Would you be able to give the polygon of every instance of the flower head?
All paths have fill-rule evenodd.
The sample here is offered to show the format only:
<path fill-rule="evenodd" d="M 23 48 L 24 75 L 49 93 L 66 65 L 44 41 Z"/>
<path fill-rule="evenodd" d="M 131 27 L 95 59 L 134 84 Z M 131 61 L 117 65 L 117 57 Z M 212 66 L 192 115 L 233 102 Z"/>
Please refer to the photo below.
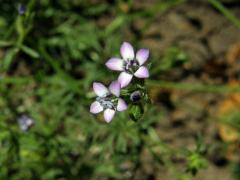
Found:
<path fill-rule="evenodd" d="M 19 4 L 18 7 L 18 11 L 19 15 L 24 15 L 26 11 L 26 6 L 22 4 Z"/>
<path fill-rule="evenodd" d="M 127 42 L 124 42 L 121 46 L 120 51 L 122 58 L 113 57 L 107 61 L 106 66 L 110 69 L 116 71 L 121 71 L 120 76 L 119 74 L 118 80 L 121 86 L 121 88 L 126 87 L 131 81 L 133 77 L 134 76 L 138 78 L 148 78 L 149 76 L 149 72 L 146 66 L 142 65 L 148 60 L 149 54 L 149 50 L 147 49 L 141 49 L 137 51 L 136 55 L 135 57 L 134 50 L 131 44 Z"/>
<path fill-rule="evenodd" d="M 26 132 L 26 131 L 34 125 L 34 123 L 33 119 L 32 119 L 29 117 L 25 115 L 23 115 L 19 117 L 18 116 L 17 121 L 21 130 Z"/>
<path fill-rule="evenodd" d="M 97 96 L 95 101 L 91 104 L 90 108 L 90 112 L 94 114 L 100 113 L 100 112 L 104 111 L 104 118 L 107 123 L 111 122 L 114 116 L 116 111 L 123 111 L 127 109 L 127 105 L 123 99 L 121 98 L 120 97 L 120 91 L 121 89 L 120 84 L 118 81 L 114 81 L 110 84 L 109 88 L 105 87 L 102 83 L 94 82 L 93 85 L 93 89 L 95 93 Z"/>

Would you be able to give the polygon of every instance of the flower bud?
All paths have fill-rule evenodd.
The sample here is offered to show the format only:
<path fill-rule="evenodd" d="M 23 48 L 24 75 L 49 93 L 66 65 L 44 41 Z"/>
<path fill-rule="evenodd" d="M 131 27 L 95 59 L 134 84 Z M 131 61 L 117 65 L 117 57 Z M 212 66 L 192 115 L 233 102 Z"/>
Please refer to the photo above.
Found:
<path fill-rule="evenodd" d="M 19 4 L 18 7 L 18 11 L 19 15 L 24 15 L 26 11 L 26 6 L 22 4 Z"/>
<path fill-rule="evenodd" d="M 141 98 L 141 92 L 139 91 L 134 91 L 132 94 L 131 92 L 130 99 L 132 102 L 138 102 Z"/>

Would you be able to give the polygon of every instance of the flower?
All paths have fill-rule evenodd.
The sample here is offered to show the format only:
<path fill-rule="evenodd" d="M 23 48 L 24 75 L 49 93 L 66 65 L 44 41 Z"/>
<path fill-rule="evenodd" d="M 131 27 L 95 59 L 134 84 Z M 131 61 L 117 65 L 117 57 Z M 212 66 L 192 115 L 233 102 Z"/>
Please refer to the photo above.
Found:
<path fill-rule="evenodd" d="M 97 96 L 95 101 L 91 104 L 90 108 L 90 112 L 94 114 L 100 113 L 100 112 L 104 111 L 104 118 L 107 123 L 111 122 L 114 116 L 116 111 L 123 111 L 127 109 L 127 105 L 123 99 L 121 98 L 120 97 L 120 91 L 121 89 L 120 84 L 118 81 L 114 81 L 110 84 L 109 88 L 105 87 L 102 83 L 94 82 L 93 85 L 93 89 L 95 93 Z"/>
<path fill-rule="evenodd" d="M 18 116 L 17 121 L 21 130 L 25 132 L 34 125 L 34 120 L 29 117 L 25 115 L 23 115 L 19 117 Z"/>
<path fill-rule="evenodd" d="M 18 11 L 19 15 L 24 15 L 26 11 L 26 6 L 22 4 L 19 4 L 18 7 Z"/>
<path fill-rule="evenodd" d="M 149 54 L 149 50 L 147 49 L 141 49 L 137 51 L 136 56 L 135 57 L 134 50 L 131 44 L 127 42 L 124 42 L 121 46 L 120 51 L 122 58 L 123 59 L 115 57 L 114 57 L 108 60 L 105 65 L 110 69 L 116 71 L 122 71 L 119 76 L 118 79 L 119 83 L 121 84 L 121 88 L 126 87 L 131 81 L 133 77 L 134 76 L 138 78 L 148 78 L 149 76 L 149 72 L 146 66 L 142 65 L 148 60 Z"/>

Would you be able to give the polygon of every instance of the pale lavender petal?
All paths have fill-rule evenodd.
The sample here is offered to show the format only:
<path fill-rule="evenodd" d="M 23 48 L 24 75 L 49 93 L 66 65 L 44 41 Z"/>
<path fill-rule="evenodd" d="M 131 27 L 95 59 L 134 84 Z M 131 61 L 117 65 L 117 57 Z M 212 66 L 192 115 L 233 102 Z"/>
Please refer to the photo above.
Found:
<path fill-rule="evenodd" d="M 125 111 L 127 109 L 127 105 L 125 101 L 121 98 L 118 99 L 117 110 L 120 111 Z"/>
<path fill-rule="evenodd" d="M 17 119 L 19 126 L 22 131 L 26 131 L 30 129 L 34 124 L 34 120 L 31 118 L 25 115 L 23 115 L 17 118 Z"/>
<path fill-rule="evenodd" d="M 105 65 L 110 69 L 116 71 L 123 71 L 124 69 L 124 60 L 123 60 L 119 58 L 112 58 L 108 60 Z"/>
<path fill-rule="evenodd" d="M 118 80 L 118 81 L 121 85 L 121 88 L 125 87 L 131 82 L 133 75 L 125 72 L 123 72 L 119 75 Z"/>
<path fill-rule="evenodd" d="M 107 95 L 109 92 L 107 88 L 101 83 L 94 82 L 93 85 L 93 89 L 96 95 L 100 97 Z"/>
<path fill-rule="evenodd" d="M 99 102 L 95 101 L 91 104 L 90 109 L 90 111 L 91 113 L 96 114 L 104 110 L 103 109 L 103 108 Z"/>
<path fill-rule="evenodd" d="M 149 73 L 148 69 L 144 66 L 141 66 L 134 74 L 136 77 L 141 78 L 148 78 L 149 77 Z"/>
<path fill-rule="evenodd" d="M 149 50 L 147 49 L 142 49 L 138 50 L 138 51 L 136 55 L 136 58 L 139 63 L 139 65 L 143 65 L 147 60 L 149 56 Z"/>
<path fill-rule="evenodd" d="M 119 82 L 118 81 L 114 81 L 110 84 L 109 88 L 110 92 L 116 96 L 119 97 L 120 93 L 121 86 Z"/>
<path fill-rule="evenodd" d="M 111 122 L 111 121 L 113 118 L 115 114 L 115 111 L 112 109 L 106 109 L 104 112 L 104 118 L 107 123 Z"/>
<path fill-rule="evenodd" d="M 134 50 L 131 44 L 127 42 L 123 42 L 123 44 L 121 46 L 120 50 L 121 56 L 122 56 L 124 60 L 130 60 L 134 59 Z"/>

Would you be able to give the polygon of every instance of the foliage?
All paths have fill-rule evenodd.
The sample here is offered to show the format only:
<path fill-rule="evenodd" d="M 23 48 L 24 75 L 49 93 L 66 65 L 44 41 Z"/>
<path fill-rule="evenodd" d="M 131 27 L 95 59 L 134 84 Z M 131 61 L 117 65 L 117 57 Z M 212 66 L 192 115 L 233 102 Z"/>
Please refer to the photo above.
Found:
<path fill-rule="evenodd" d="M 126 113 L 118 114 L 111 124 L 105 124 L 101 116 L 95 117 L 89 113 L 89 106 L 94 96 L 91 91 L 92 81 L 103 80 L 108 83 L 117 76 L 103 67 L 107 59 L 118 53 L 118 49 L 133 21 L 138 19 L 144 18 L 150 21 L 154 19 L 155 12 L 161 12 L 181 2 L 180 0 L 160 1 L 150 8 L 140 11 L 132 10 L 132 1 L 94 1 L 74 0 L 70 1 L 62 0 L 31 0 L 22 2 L 26 7 L 26 11 L 19 14 L 18 9 L 19 5 L 17 1 L 1 1 L 0 12 L 0 127 L 0 179 L 105 179 L 109 178 L 122 179 L 131 178 L 142 163 L 140 159 L 142 151 L 147 149 L 156 160 L 158 166 L 175 167 L 170 158 L 176 153 L 187 161 L 186 168 L 194 172 L 204 167 L 206 162 L 202 154 L 197 150 L 188 154 L 168 147 L 157 134 L 156 123 L 163 119 L 165 113 L 158 107 L 152 106 L 147 95 L 143 95 L 144 100 L 150 102 L 146 104 L 141 101 L 134 104 L 129 110 L 130 114 Z M 153 74 L 159 70 L 168 70 L 187 61 L 187 55 L 176 47 L 172 47 L 165 53 L 161 66 L 153 68 Z M 29 127 L 28 131 L 22 131 L 19 127 L 17 120 L 22 115 L 26 116 L 33 120 L 34 125 Z M 133 33 L 128 40 L 134 42 L 139 48 L 138 36 Z M 152 64 L 160 60 L 152 58 Z M 184 174 L 183 178 L 187 179 L 188 174 Z M 130 164 L 127 168 L 124 164 Z M 136 121 L 131 121 L 130 117 Z"/>

